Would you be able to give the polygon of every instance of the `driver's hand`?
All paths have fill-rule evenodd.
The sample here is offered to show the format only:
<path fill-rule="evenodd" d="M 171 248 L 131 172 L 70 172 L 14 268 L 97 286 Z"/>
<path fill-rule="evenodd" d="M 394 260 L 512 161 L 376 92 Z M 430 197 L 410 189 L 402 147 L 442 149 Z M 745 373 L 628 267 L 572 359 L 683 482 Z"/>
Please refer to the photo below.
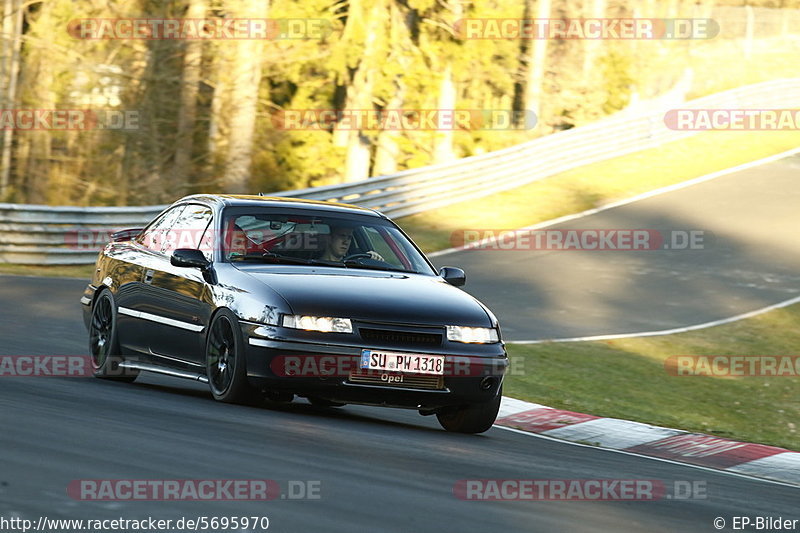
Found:
<path fill-rule="evenodd" d="M 371 259 L 385 262 L 384 258 L 378 253 L 374 251 L 370 250 L 372 251 L 365 252 L 370 256 Z"/>

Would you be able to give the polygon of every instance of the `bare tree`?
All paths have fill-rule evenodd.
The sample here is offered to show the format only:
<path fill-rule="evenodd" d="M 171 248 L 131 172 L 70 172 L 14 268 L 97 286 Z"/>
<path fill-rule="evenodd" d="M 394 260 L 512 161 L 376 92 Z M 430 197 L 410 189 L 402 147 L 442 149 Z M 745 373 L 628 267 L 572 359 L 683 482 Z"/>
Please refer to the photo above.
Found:
<path fill-rule="evenodd" d="M 363 43 L 363 50 L 359 57 L 349 56 L 346 66 L 345 83 L 346 96 L 343 110 L 346 117 L 353 113 L 370 112 L 374 110 L 373 91 L 380 64 L 380 39 L 384 25 L 385 7 L 382 0 L 377 0 L 368 10 L 360 0 L 351 0 L 349 4 L 348 18 L 341 44 L 346 47 Z M 369 177 L 371 154 L 371 143 L 364 131 L 350 126 L 342 128 L 341 121 L 334 129 L 334 145 L 346 148 L 346 155 L 344 181 L 357 181 Z"/>
<path fill-rule="evenodd" d="M 525 85 L 525 93 L 523 109 L 533 111 L 537 117 L 541 117 L 541 106 L 545 76 L 545 72 L 548 44 L 548 39 L 534 39 L 529 49 L 529 54 L 527 60 L 527 73 Z M 551 0 L 537 0 L 536 18 L 541 19 L 549 19 L 551 14 Z"/>
<path fill-rule="evenodd" d="M 598 53 L 601 43 L 599 39 L 586 39 L 584 43 L 585 49 L 582 71 L 584 78 L 588 77 L 592 68 L 596 62 Z M 591 11 L 589 16 L 594 19 L 599 19 L 605 16 L 607 0 L 592 0 Z"/>
<path fill-rule="evenodd" d="M 389 55 L 386 60 L 386 76 L 392 92 L 385 103 L 385 108 L 394 112 L 402 110 L 406 99 L 407 85 L 405 78 L 411 61 L 412 50 L 410 25 L 415 22 L 414 13 L 406 13 L 405 6 L 401 6 L 396 2 L 391 2 L 389 7 L 390 11 L 389 44 L 390 48 Z M 384 129 L 378 133 L 375 149 L 375 153 L 372 173 L 377 176 L 389 174 L 396 172 L 398 168 L 398 160 L 401 151 L 397 141 L 401 132 L 397 129 Z"/>
<path fill-rule="evenodd" d="M 230 112 L 228 142 L 223 179 L 226 191 L 233 193 L 247 193 L 252 160 L 254 135 L 256 120 L 258 97 L 261 78 L 261 66 L 263 46 L 262 42 L 256 39 L 241 39 L 233 44 L 235 48 L 235 56 L 230 72 L 231 81 L 229 106 Z M 268 11 L 268 0 L 239 0 L 234 3 L 233 16 L 239 18 L 266 18 Z"/>
<path fill-rule="evenodd" d="M 16 159 L 18 163 L 17 175 L 25 180 L 20 184 L 24 189 L 26 201 L 34 203 L 48 203 L 51 196 L 59 192 L 52 189 L 49 182 L 52 174 L 57 171 L 52 155 L 53 132 L 45 129 L 35 130 L 19 132 L 17 141 L 18 149 Z M 51 51 L 41 46 L 26 46 L 22 52 L 24 65 L 20 72 L 20 93 L 17 98 L 21 106 L 43 109 L 52 109 L 56 107 L 55 75 L 58 67 L 57 59 Z M 31 25 L 25 39 L 34 42 L 43 42 L 44 36 L 52 34 L 60 23 L 53 13 L 54 4 L 42 3 L 37 13 L 31 16 Z"/>
<path fill-rule="evenodd" d="M 455 110 L 456 102 L 457 97 L 455 84 L 453 80 L 452 65 L 448 59 L 439 85 L 438 107 L 437 108 L 441 111 Z M 434 141 L 433 158 L 434 163 L 444 163 L 455 159 L 453 147 L 454 129 L 444 126 L 435 133 Z"/>
<path fill-rule="evenodd" d="M 13 109 L 17 100 L 17 84 L 20 61 L 20 55 L 23 15 L 22 0 L 2 0 L 2 56 L 0 56 L 0 109 Z M 3 132 L 0 150 L 0 198 L 4 198 L 8 193 L 10 181 L 13 132 L 12 128 L 5 128 Z"/>
<path fill-rule="evenodd" d="M 377 176 L 389 174 L 393 173 L 397 171 L 397 161 L 400 150 L 397 141 L 400 132 L 395 129 L 384 129 L 379 133 L 376 144 L 375 155 L 373 169 L 373 174 Z M 401 110 L 404 101 L 405 93 L 405 85 L 402 79 L 395 80 L 396 91 L 387 104 L 386 109 L 395 112 Z"/>
<path fill-rule="evenodd" d="M 181 189 L 185 189 L 188 176 L 192 166 L 191 162 L 194 145 L 194 134 L 197 112 L 197 101 L 199 85 L 201 77 L 201 67 L 203 44 L 202 40 L 188 40 L 185 45 L 184 51 L 182 77 L 176 140 L 175 155 L 172 172 L 172 185 Z M 205 0 L 189 0 L 186 16 L 190 19 L 200 19 L 204 18 L 206 10 Z"/>

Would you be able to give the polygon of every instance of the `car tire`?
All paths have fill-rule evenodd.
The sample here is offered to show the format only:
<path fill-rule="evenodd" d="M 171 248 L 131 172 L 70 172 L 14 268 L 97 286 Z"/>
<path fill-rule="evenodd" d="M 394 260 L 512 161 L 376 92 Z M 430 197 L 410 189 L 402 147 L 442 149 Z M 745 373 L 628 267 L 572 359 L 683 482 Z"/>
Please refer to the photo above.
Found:
<path fill-rule="evenodd" d="M 248 404 L 256 403 L 257 394 L 247 380 L 246 362 L 244 344 L 238 319 L 229 309 L 222 309 L 214 315 L 209 327 L 206 338 L 205 349 L 206 374 L 211 392 L 215 400 L 227 403 Z"/>
<path fill-rule="evenodd" d="M 107 288 L 103 288 L 94 300 L 89 326 L 89 351 L 93 373 L 95 377 L 123 382 L 132 382 L 137 378 L 139 370 L 120 368 L 119 364 L 124 360 L 120 354 L 117 326 L 117 309 L 112 292 Z"/>
<path fill-rule="evenodd" d="M 449 432 L 473 434 L 482 433 L 491 428 L 497 417 L 502 397 L 502 386 L 496 397 L 489 401 L 484 403 L 462 406 L 455 409 L 437 413 L 437 418 L 441 426 Z"/>

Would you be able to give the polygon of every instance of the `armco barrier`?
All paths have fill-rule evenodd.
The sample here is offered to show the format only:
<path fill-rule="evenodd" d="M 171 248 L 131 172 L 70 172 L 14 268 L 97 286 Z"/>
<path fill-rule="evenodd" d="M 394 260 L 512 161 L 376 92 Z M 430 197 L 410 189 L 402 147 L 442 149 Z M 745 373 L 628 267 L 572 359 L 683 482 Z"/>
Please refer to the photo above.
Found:
<path fill-rule="evenodd" d="M 344 202 L 373 208 L 395 218 L 413 214 L 520 186 L 576 167 L 638 151 L 695 134 L 695 132 L 669 130 L 664 123 L 664 107 L 639 114 L 621 113 L 589 125 L 560 132 L 501 150 L 458 160 L 450 163 L 419 168 L 357 182 L 276 193 L 277 196 Z M 17 204 L 0 204 L 0 262 L 27 264 L 85 264 L 93 262 L 102 244 L 74 246 L 65 237 L 68 233 L 92 228 L 112 230 L 142 225 L 166 206 L 128 207 L 59 207 Z M 800 98 L 800 77 L 759 83 L 711 95 L 684 103 L 680 107 L 701 109 L 714 108 L 796 108 Z"/>

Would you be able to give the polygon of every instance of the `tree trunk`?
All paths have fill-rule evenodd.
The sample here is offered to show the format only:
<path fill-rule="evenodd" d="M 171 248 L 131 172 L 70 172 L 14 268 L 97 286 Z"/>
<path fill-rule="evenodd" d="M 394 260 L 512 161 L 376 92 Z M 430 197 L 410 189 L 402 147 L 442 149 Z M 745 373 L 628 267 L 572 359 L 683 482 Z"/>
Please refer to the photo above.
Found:
<path fill-rule="evenodd" d="M 3 0 L 2 41 L 2 55 L 0 62 L 0 109 L 15 109 L 17 98 L 17 83 L 20 60 L 21 39 L 23 15 L 22 0 Z M 0 199 L 4 199 L 9 191 L 11 172 L 11 159 L 13 136 L 13 132 L 11 128 L 3 130 L 0 152 Z"/>
<path fill-rule="evenodd" d="M 203 44 L 202 40 L 188 40 L 185 44 L 182 81 L 179 105 L 180 105 L 176 137 L 175 155 L 171 182 L 181 193 L 185 192 L 187 185 L 187 176 L 191 176 L 194 133 L 197 111 L 197 100 L 200 77 Z M 189 0 L 189 5 L 186 16 L 190 19 L 202 19 L 205 15 L 205 0 Z"/>
<path fill-rule="evenodd" d="M 351 1 L 349 17 L 353 17 L 354 24 L 363 24 L 365 33 L 363 52 L 346 90 L 344 112 L 345 116 L 355 111 L 361 114 L 375 110 L 373 102 L 373 89 L 376 73 L 379 68 L 378 51 L 378 38 L 382 29 L 382 11 L 386 8 L 381 1 L 371 7 L 364 22 L 364 12 L 359 1 Z M 371 154 L 371 142 L 361 130 L 340 128 L 338 124 L 334 131 L 334 144 L 338 146 L 347 146 L 344 181 L 359 181 L 369 177 Z"/>
<path fill-rule="evenodd" d="M 228 142 L 224 174 L 224 185 L 227 193 L 244 193 L 248 191 L 260 81 L 263 45 L 261 41 L 254 39 L 242 39 L 233 44 L 235 48 L 235 59 L 231 69 L 230 116 Z M 268 11 L 268 0 L 240 0 L 234 13 L 235 18 L 265 18 Z"/>
<path fill-rule="evenodd" d="M 397 139 L 400 133 L 398 130 L 384 130 L 379 133 L 376 145 L 373 173 L 376 176 L 391 174 L 397 172 L 397 161 L 400 154 L 400 150 L 397 143 Z M 405 83 L 400 79 L 395 81 L 396 92 L 388 103 L 386 109 L 393 112 L 402 110 L 405 96 Z"/>
<path fill-rule="evenodd" d="M 443 127 L 435 132 L 435 137 L 433 155 L 434 164 L 439 163 L 444 163 L 454 160 L 455 156 L 453 148 L 454 130 L 450 127 Z M 440 84 L 438 103 L 437 109 L 441 112 L 446 112 L 455 109 L 457 96 L 455 85 L 453 81 L 452 67 L 450 61 L 447 62 Z"/>
<path fill-rule="evenodd" d="M 32 203 L 46 203 L 50 200 L 63 201 L 58 195 L 70 192 L 53 190 L 50 186 L 50 178 L 54 170 L 52 158 L 52 132 L 48 130 L 31 130 L 18 133 L 18 141 L 27 145 L 23 151 L 27 159 L 24 163 L 25 173 L 20 176 L 21 184 L 26 192 L 24 201 Z M 54 72 L 57 59 L 48 49 L 26 48 L 24 66 L 20 71 L 20 88 L 19 100 L 26 107 L 34 107 L 38 109 L 52 109 L 56 108 L 55 79 Z M 49 34 L 57 24 L 52 12 L 55 4 L 43 3 L 40 10 L 31 24 L 28 32 L 35 39 Z M 24 104 L 27 102 L 36 102 L 32 106 Z"/>
<path fill-rule="evenodd" d="M 595 63 L 597 58 L 597 54 L 601 43 L 599 39 L 586 39 L 584 42 L 585 50 L 582 70 L 583 78 L 585 79 L 589 77 L 591 70 Z M 607 0 L 593 0 L 592 5 L 592 11 L 589 18 L 600 19 L 604 17 L 606 10 L 606 4 Z"/>
<path fill-rule="evenodd" d="M 402 69 L 394 75 L 393 83 L 394 91 L 386 105 L 385 109 L 394 112 L 401 112 L 405 104 L 407 87 L 404 77 L 412 61 L 407 50 L 411 40 L 411 19 L 405 15 L 399 4 L 392 2 L 389 7 L 390 14 L 389 39 L 390 52 L 386 62 L 397 63 Z M 397 141 L 401 134 L 400 129 L 385 129 L 379 132 L 376 142 L 372 175 L 378 176 L 396 173 L 401 155 L 401 150 Z"/>
<path fill-rule="evenodd" d="M 548 43 L 548 39 L 534 39 L 529 49 L 528 64 L 528 69 L 525 86 L 525 93 L 523 110 L 528 110 L 533 111 L 538 121 L 540 116 L 542 95 L 543 95 L 544 78 L 546 63 Z M 538 0 L 537 13 L 536 19 L 549 19 L 551 12 L 551 0 Z"/>

